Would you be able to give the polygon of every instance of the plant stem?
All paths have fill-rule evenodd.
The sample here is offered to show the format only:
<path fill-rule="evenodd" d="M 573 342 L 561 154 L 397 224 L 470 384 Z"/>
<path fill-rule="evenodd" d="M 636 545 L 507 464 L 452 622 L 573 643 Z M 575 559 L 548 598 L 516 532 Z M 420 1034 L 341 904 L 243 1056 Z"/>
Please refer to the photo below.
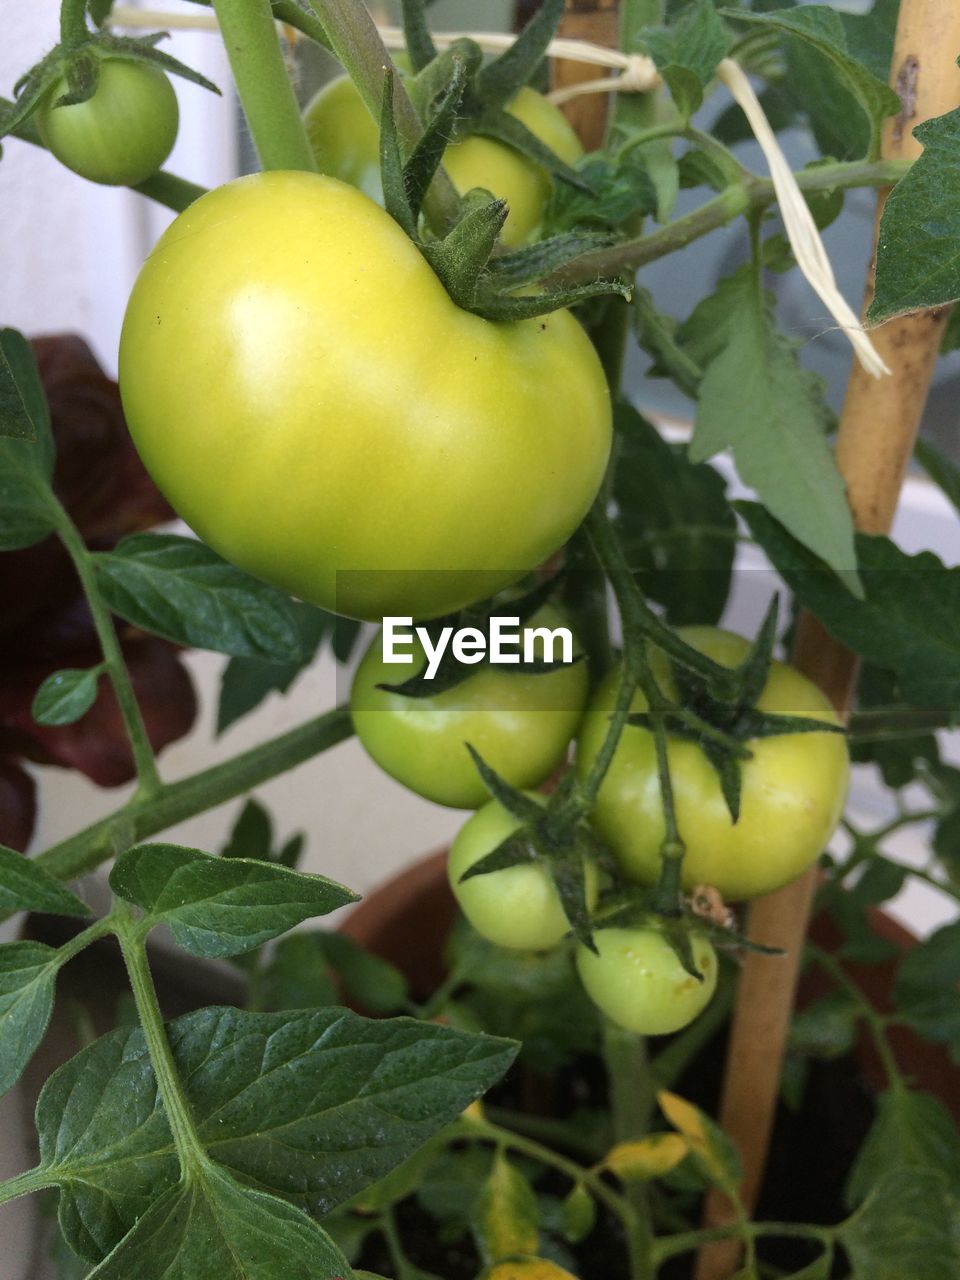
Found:
<path fill-rule="evenodd" d="M 811 1240 L 821 1243 L 825 1249 L 832 1249 L 836 1233 L 834 1229 L 815 1225 L 772 1221 L 740 1224 L 732 1223 L 725 1226 L 695 1230 L 658 1238 L 654 1246 L 655 1259 L 658 1266 L 671 1257 L 698 1249 L 702 1245 L 730 1238 L 741 1233 L 752 1241 L 765 1236 Z"/>
<path fill-rule="evenodd" d="M 886 741 L 925 735 L 939 729 L 950 729 L 956 725 L 957 715 L 947 707 L 911 707 L 903 705 L 893 705 L 865 708 L 854 713 L 850 716 L 848 735 L 852 742 L 865 742 Z"/>
<path fill-rule="evenodd" d="M 539 1116 L 485 1104 L 483 1113 L 490 1121 L 498 1126 L 556 1147 L 565 1147 L 592 1164 L 598 1162 L 608 1149 L 610 1144 L 591 1140 L 572 1123 L 547 1117 Z"/>
<path fill-rule="evenodd" d="M 0 1205 L 23 1196 L 37 1192 L 57 1185 L 57 1180 L 49 1175 L 45 1169 L 39 1167 L 23 1173 L 0 1183 Z"/>
<path fill-rule="evenodd" d="M 60 34 L 61 44 L 69 51 L 86 41 L 90 34 L 86 19 L 87 0 L 62 0 L 60 12 Z"/>
<path fill-rule="evenodd" d="M 218 20 L 239 96 L 262 167 L 266 170 L 281 169 L 316 171 L 316 164 L 301 118 L 293 87 L 284 61 L 269 0 L 214 0 L 213 6 Z"/>
<path fill-rule="evenodd" d="M 593 808 L 601 786 L 611 764 L 631 710 L 632 701 L 639 679 L 630 665 L 625 662 L 622 667 L 616 703 L 602 744 L 592 764 L 587 778 L 574 794 L 571 801 L 579 815 L 585 815 Z"/>
<path fill-rule="evenodd" d="M 289 26 L 307 36 L 323 47 L 329 49 L 329 41 L 323 28 L 316 16 L 308 12 L 295 0 L 272 0 L 271 7 L 275 20 Z M 214 0 L 189 0 L 189 2 L 208 8 L 214 8 Z"/>
<path fill-rule="evenodd" d="M 186 1178 L 209 1162 L 198 1136 L 180 1080 L 166 1033 L 149 966 L 142 931 L 126 904 L 116 907 L 114 925 L 120 945 L 167 1119 L 180 1161 L 182 1175 Z"/>
<path fill-rule="evenodd" d="M 58 512 L 57 532 L 74 565 L 87 601 L 133 755 L 139 782 L 137 798 L 149 799 L 156 795 L 162 786 L 153 751 L 111 616 L 100 593 L 92 560 L 78 531 L 62 508 Z"/>
<path fill-rule="evenodd" d="M 733 220 L 737 216 L 766 209 L 776 198 L 772 179 L 751 175 L 740 185 L 732 186 L 690 213 L 637 239 L 584 254 L 556 273 L 553 282 L 573 283 L 633 271 L 646 264 L 678 250 Z M 818 192 L 868 186 L 881 187 L 895 184 L 909 171 L 910 161 L 857 161 L 822 166 L 795 174 L 801 191 Z"/>
<path fill-rule="evenodd" d="M 603 1031 L 603 1056 L 606 1065 L 615 1141 L 624 1142 L 640 1139 L 648 1132 L 650 1116 L 654 1105 L 655 1087 L 645 1039 L 605 1020 Z M 650 1208 L 646 1188 L 642 1183 L 630 1182 L 625 1188 L 625 1196 L 633 1211 L 633 1220 L 627 1227 L 627 1242 L 631 1276 L 636 1278 L 653 1276 L 652 1254 L 653 1236 Z"/>
<path fill-rule="evenodd" d="M 60 879 L 74 879 L 138 842 L 186 819 L 209 810 L 240 795 L 344 741 L 353 732 L 348 707 L 339 707 L 226 761 L 164 787 L 151 798 L 136 797 L 122 809 L 40 854 L 37 861 Z"/>
<path fill-rule="evenodd" d="M 354 83 L 375 121 L 379 124 L 382 107 L 384 74 L 392 62 L 364 0 L 309 0 L 321 21 L 333 51 Z M 459 196 L 441 165 L 424 200 L 424 217 L 435 231 L 443 231 L 455 220 L 459 207 Z M 408 155 L 422 135 L 422 125 L 400 77 L 396 74 L 393 85 L 393 103 L 397 132 L 403 147 Z"/>
<path fill-rule="evenodd" d="M 808 941 L 806 945 L 806 951 L 824 971 L 830 975 L 841 989 L 845 990 L 856 1002 L 860 1015 L 871 1035 L 891 1090 L 902 1091 L 907 1087 L 886 1034 L 886 1020 L 872 1005 L 856 983 L 851 979 L 835 956 Z"/>

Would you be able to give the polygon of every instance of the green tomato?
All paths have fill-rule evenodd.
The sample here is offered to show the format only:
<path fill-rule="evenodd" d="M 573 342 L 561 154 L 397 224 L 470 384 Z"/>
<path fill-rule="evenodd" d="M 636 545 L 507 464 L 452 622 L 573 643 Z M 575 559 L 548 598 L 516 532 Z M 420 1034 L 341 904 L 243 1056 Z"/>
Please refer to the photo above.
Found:
<path fill-rule="evenodd" d="M 413 666 L 399 666 L 383 662 L 381 636 L 375 637 L 356 672 L 351 694 L 351 713 L 357 736 L 369 755 L 391 776 L 422 797 L 454 808 L 477 808 L 490 798 L 465 745 L 469 742 L 491 768 L 516 788 L 536 788 L 560 766 L 582 716 L 588 695 L 588 672 L 583 661 L 545 674 L 511 673 L 510 666 L 484 664 L 462 683 L 428 698 L 412 698 L 378 688 L 382 683 L 397 684 L 423 669 L 425 654 L 418 641 L 412 645 Z M 547 605 L 533 616 L 527 626 L 555 628 L 566 623 L 556 609 Z"/>
<path fill-rule="evenodd" d="M 85 102 L 67 106 L 54 106 L 58 98 L 69 91 L 66 79 L 57 82 L 34 117 L 43 144 L 67 167 L 88 180 L 107 185 L 138 185 L 157 171 L 169 155 L 177 136 L 179 115 L 176 94 L 168 78 L 158 67 L 122 59 L 105 58 L 100 61 L 98 86 L 93 96 Z"/>
<path fill-rule="evenodd" d="M 454 840 L 448 859 L 448 874 L 451 887 L 460 907 L 475 930 L 488 940 L 504 948 L 520 950 L 546 950 L 558 944 L 570 928 L 551 876 L 541 863 L 525 864 L 475 876 L 461 883 L 463 873 L 490 853 L 522 824 L 496 801 L 491 801 L 468 820 Z M 589 909 L 595 905 L 598 891 L 598 876 L 595 864 L 587 862 L 585 868 L 585 885 Z M 544 803 L 544 796 L 529 793 L 538 803 Z"/>
<path fill-rule="evenodd" d="M 617 1025 L 641 1035 L 663 1035 L 677 1031 L 697 1017 L 711 1000 L 717 984 L 717 957 L 712 945 L 703 937 L 690 938 L 696 967 L 703 977 L 699 980 L 686 971 L 662 932 L 652 926 L 641 927 L 598 929 L 593 935 L 598 955 L 581 944 L 577 947 L 576 963 L 580 978 L 590 998 Z"/>
<path fill-rule="evenodd" d="M 501 235 L 504 243 L 514 248 L 526 242 L 538 229 L 551 188 L 550 175 L 539 165 L 504 143 L 480 136 L 470 136 L 448 146 L 442 163 L 461 195 L 478 186 L 507 201 L 509 212 Z M 352 184 L 380 203 L 383 199 L 379 157 L 379 129 L 350 78 L 342 75 L 321 89 L 304 109 L 304 121 L 320 171 Z M 583 153 L 579 139 L 561 111 L 540 94 L 523 86 L 505 108 L 566 163 L 574 164 Z"/>
<path fill-rule="evenodd" d="M 845 739 L 839 734 L 814 732 L 779 736 L 748 742 L 753 757 L 743 763 L 741 808 L 738 823 L 731 821 L 717 775 L 697 743 L 672 738 L 668 754 L 679 833 L 686 846 L 683 886 L 712 885 L 729 901 L 748 899 L 773 891 L 798 877 L 823 851 L 840 818 L 849 782 L 849 758 Z M 598 796 L 591 821 L 616 856 L 624 876 L 644 884 L 653 884 L 659 875 L 664 823 L 653 734 L 642 727 L 626 727 Z M 816 686 L 793 668 L 774 661 L 758 706 L 761 711 L 838 722 L 833 708 Z M 619 672 L 615 670 L 601 683 L 585 716 L 577 751 L 577 771 L 585 777 L 603 741 L 616 698 Z M 712 627 L 688 627 L 679 631 L 686 641 L 724 666 L 734 666 L 744 658 L 750 646 L 744 638 Z M 675 694 L 665 658 L 655 655 L 658 682 L 665 691 Z M 636 712 L 647 710 L 646 698 L 638 692 L 631 705 Z"/>
<path fill-rule="evenodd" d="M 388 615 L 428 618 L 450 613 L 496 592 L 545 560 L 578 527 L 601 483 L 612 438 L 609 396 L 600 362 L 580 325 L 568 311 L 508 324 L 489 322 L 457 307 L 412 242 L 382 209 L 344 182 L 310 173 L 273 171 L 236 180 L 203 196 L 176 219 L 151 253 L 134 287 L 123 326 L 119 360 L 122 401 L 132 437 L 152 477 L 182 518 L 224 558 L 301 598 L 341 613 L 376 620 Z"/>

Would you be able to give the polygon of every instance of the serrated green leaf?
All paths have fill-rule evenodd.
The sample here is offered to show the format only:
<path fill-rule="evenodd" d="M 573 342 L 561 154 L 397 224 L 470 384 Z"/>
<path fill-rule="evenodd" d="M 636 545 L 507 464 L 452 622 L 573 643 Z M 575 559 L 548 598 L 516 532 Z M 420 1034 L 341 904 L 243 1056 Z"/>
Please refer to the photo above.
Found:
<path fill-rule="evenodd" d="M 302 654 L 300 631 L 289 597 L 229 564 L 199 540 L 167 534 L 137 534 L 123 539 L 112 551 L 95 554 L 99 585 L 109 608 L 134 625 L 180 644 L 213 650 L 236 656 L 281 661 L 301 660 Z"/>
<path fill-rule="evenodd" d="M 536 1196 L 529 1182 L 503 1151 L 497 1151 L 489 1177 L 481 1187 L 473 1217 L 473 1227 L 482 1256 L 491 1265 L 512 1255 L 536 1253 L 539 1245 L 539 1209 Z"/>
<path fill-rule="evenodd" d="M 856 548 L 865 598 L 857 600 L 836 576 L 756 503 L 736 503 L 737 508 L 789 587 L 819 619 L 834 637 L 872 663 L 896 673 L 905 699 L 918 706 L 960 706 L 960 568 L 947 569 L 931 552 L 907 555 L 886 537 L 857 535 Z"/>
<path fill-rule="evenodd" d="M 358 898 L 350 890 L 321 876 L 303 874 L 267 861 L 236 858 L 218 858 L 197 850 L 168 845 L 141 845 L 122 854 L 110 874 L 110 887 L 119 896 L 143 909 L 147 925 L 167 924 L 178 945 L 191 954 L 204 957 L 226 957 L 249 951 L 309 918 L 325 914 Z"/>
<path fill-rule="evenodd" d="M 927 1039 L 950 1044 L 955 1061 L 960 1062 L 960 1000 L 957 995 L 960 984 L 960 922 L 955 922 L 938 930 L 909 952 L 899 966 L 894 985 L 894 1000 L 898 1009 L 917 1033 Z"/>
<path fill-rule="evenodd" d="M 960 199 L 960 108 L 920 125 L 913 131 L 925 150 L 887 198 L 881 219 L 877 247 L 875 294 L 867 314 L 868 324 L 878 324 L 897 315 L 947 304 L 960 298 L 960 217 L 955 213 Z"/>
<path fill-rule="evenodd" d="M 178 1019 L 166 1026 L 173 1055 L 200 1137 L 210 1156 L 245 1182 L 321 1216 L 387 1174 L 498 1079 L 514 1058 L 514 1044 L 409 1019 L 367 1020 L 340 1008 L 276 1014 L 255 1014 L 227 1008 L 207 1008 Z M 45 1085 L 36 1110 L 42 1165 L 61 1186 L 60 1223 L 70 1247 L 90 1261 L 100 1261 L 163 1192 L 177 1185 L 178 1164 L 141 1029 L 111 1031 L 55 1072 Z"/>
<path fill-rule="evenodd" d="M 909 1169 L 892 1172 L 884 1177 L 861 1208 L 839 1228 L 839 1236 L 852 1268 L 850 1280 L 945 1280 L 953 1280 L 960 1272 L 960 1201 L 944 1176 L 933 1171 Z"/>
<path fill-rule="evenodd" d="M 728 598 L 737 536 L 737 522 L 725 494 L 725 481 L 710 465 L 690 463 L 684 448 L 671 445 L 630 406 L 618 405 L 614 417 L 620 445 L 616 458 L 613 493 L 617 506 L 616 524 L 626 557 L 644 592 L 665 607 L 670 624 L 717 623 Z"/>
<path fill-rule="evenodd" d="M 720 61 L 726 54 L 730 41 L 712 0 L 695 0 L 683 12 L 679 20 L 672 27 L 648 29 L 641 38 L 668 86 L 677 108 L 686 119 L 698 110 L 703 100 L 703 89 L 713 78 Z"/>
<path fill-rule="evenodd" d="M 866 115 L 870 126 L 869 155 L 879 155 L 881 126 L 885 118 L 898 112 L 901 106 L 899 99 L 886 83 L 852 55 L 848 48 L 847 31 L 837 12 L 829 6 L 816 4 L 764 13 L 748 13 L 741 10 L 725 9 L 720 11 L 724 16 L 781 30 L 806 42 L 831 63 Z"/>
<path fill-rule="evenodd" d="M 79 917 L 87 917 L 92 913 L 85 903 L 35 861 L 0 844 L 0 913 L 5 915 L 17 911 L 30 911 Z"/>
<path fill-rule="evenodd" d="M 893 1089 L 881 1094 L 877 1101 L 877 1116 L 851 1170 L 845 1191 L 846 1203 L 852 1208 L 860 1205 L 879 1182 L 891 1171 L 913 1169 L 940 1172 L 951 1186 L 960 1187 L 960 1134 L 950 1114 L 941 1102 L 930 1094 L 902 1089 Z"/>
<path fill-rule="evenodd" d="M 0 946 L 0 1096 L 13 1086 L 29 1062 L 44 1035 L 52 1012 L 58 963 L 57 952 L 51 947 L 36 942 L 14 942 Z"/>
<path fill-rule="evenodd" d="M 207 1165 L 153 1204 L 111 1254 L 90 1275 L 88 1280 L 157 1280 L 286 1280 L 353 1280 L 353 1273 L 345 1257 L 323 1229 L 301 1211 L 275 1197 L 239 1184 L 224 1169 Z"/>
<path fill-rule="evenodd" d="M 591 189 L 587 191 L 567 183 L 555 183 L 545 208 L 543 218 L 543 235 L 550 237 L 586 229 L 601 231 L 614 230 L 630 219 L 655 212 L 658 207 L 657 189 L 643 157 L 632 151 L 619 164 L 604 155 L 588 155 L 577 164 L 578 171 Z"/>
<path fill-rule="evenodd" d="M 687 338 L 701 333 L 708 316 L 716 328 L 697 344 L 719 350 L 708 363 L 699 390 L 695 430 L 689 449 L 692 462 L 703 462 L 730 447 L 741 480 L 756 492 L 765 506 L 793 535 L 836 570 L 844 572 L 848 591 L 857 589 L 853 526 L 844 485 L 825 434 L 825 410 L 821 389 L 799 363 L 791 345 L 774 327 L 771 298 L 762 290 L 749 264 L 722 282 L 714 297 L 700 306 L 684 327 Z"/>
<path fill-rule="evenodd" d="M 97 696 L 99 676 L 105 671 L 105 663 L 92 668 L 84 669 L 67 669 L 56 671 L 44 680 L 37 691 L 32 706 L 32 718 L 39 724 L 56 726 L 76 723 L 92 706 Z"/>

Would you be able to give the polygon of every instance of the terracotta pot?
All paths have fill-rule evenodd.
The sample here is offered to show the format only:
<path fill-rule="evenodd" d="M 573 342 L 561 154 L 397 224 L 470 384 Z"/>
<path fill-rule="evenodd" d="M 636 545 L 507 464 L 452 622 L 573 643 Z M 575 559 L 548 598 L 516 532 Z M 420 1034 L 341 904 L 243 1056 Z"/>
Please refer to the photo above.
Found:
<path fill-rule="evenodd" d="M 444 976 L 443 946 L 458 912 L 446 878 L 446 851 L 440 851 L 404 870 L 364 898 L 347 917 L 340 929 L 366 948 L 397 966 L 408 978 L 416 992 L 426 994 L 436 987 Z M 960 1074 L 944 1048 L 919 1039 L 905 1027 L 892 1027 L 888 1036 L 900 1067 L 915 1086 L 935 1094 L 946 1103 L 960 1124 Z M 893 979 L 899 959 L 918 943 L 914 935 L 882 911 L 872 908 L 869 917 L 873 933 L 894 945 L 898 954 L 885 963 L 867 965 L 844 962 L 844 969 L 880 1012 L 890 1012 Z M 886 1085 L 882 1066 L 869 1035 L 862 1035 L 857 1051 L 860 1067 L 873 1089 L 880 1090 Z M 832 989 L 834 983 L 814 965 L 802 978 L 798 999 L 802 1007 Z M 826 914 L 819 915 L 812 924 L 811 939 L 822 948 L 833 951 L 841 942 L 840 930 Z"/>

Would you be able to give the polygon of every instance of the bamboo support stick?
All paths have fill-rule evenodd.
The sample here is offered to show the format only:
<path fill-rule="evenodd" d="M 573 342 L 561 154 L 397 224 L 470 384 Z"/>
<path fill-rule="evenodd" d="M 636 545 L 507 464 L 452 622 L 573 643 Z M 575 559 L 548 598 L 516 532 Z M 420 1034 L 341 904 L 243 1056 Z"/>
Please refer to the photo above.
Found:
<path fill-rule="evenodd" d="M 619 25 L 617 0 L 568 0 L 558 31 L 558 35 L 616 48 L 618 44 Z M 571 99 L 561 107 L 587 150 L 593 150 L 602 146 L 610 103 L 610 95 L 603 93 L 593 93 Z M 553 65 L 553 84 L 555 89 L 563 89 L 582 82 L 596 80 L 597 68 L 583 63 L 557 59 Z"/>
<path fill-rule="evenodd" d="M 728 1053 L 720 1123 L 742 1152 L 744 1171 L 740 1197 L 749 1212 L 755 1207 L 761 1186 L 779 1089 L 781 1069 L 800 962 L 814 895 L 816 872 L 812 870 L 804 878 L 754 904 L 749 919 L 750 937 L 783 948 L 787 954 L 779 960 L 748 954 L 743 967 Z M 854 363 L 838 431 L 836 453 L 857 528 L 868 533 L 889 532 L 919 425 L 947 317 L 946 307 L 893 320 L 873 331 L 873 340 L 892 374 L 877 381 Z M 890 80 L 904 104 L 900 115 L 887 122 L 882 153 L 889 159 L 915 159 L 923 150 L 911 134 L 915 125 L 960 106 L 960 76 L 955 59 L 960 51 L 960 7 L 955 0 L 901 0 Z M 856 684 L 856 657 L 829 637 L 815 617 L 801 617 L 793 657 L 797 666 L 818 683 L 842 715 L 848 715 Z M 728 1280 L 739 1264 L 740 1242 L 732 1239 L 704 1247 L 698 1259 L 695 1280 Z M 704 1220 L 712 1227 L 733 1221 L 732 1206 L 716 1193 L 709 1195 Z M 873 248 L 885 197 L 879 193 Z M 871 265 L 865 309 L 872 297 L 873 269 Z"/>

